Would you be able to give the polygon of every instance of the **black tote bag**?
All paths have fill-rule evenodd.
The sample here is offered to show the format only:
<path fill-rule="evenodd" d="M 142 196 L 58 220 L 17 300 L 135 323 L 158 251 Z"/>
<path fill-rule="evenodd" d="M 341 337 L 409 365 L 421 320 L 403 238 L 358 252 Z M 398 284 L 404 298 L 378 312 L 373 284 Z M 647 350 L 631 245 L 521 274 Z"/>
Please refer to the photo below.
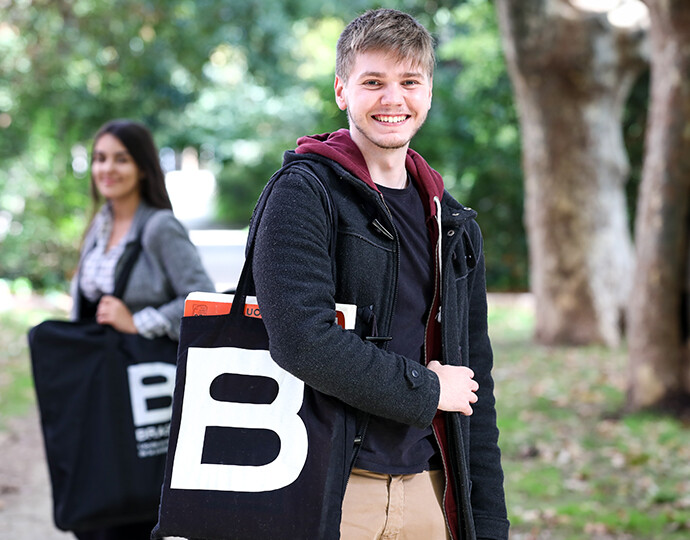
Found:
<path fill-rule="evenodd" d="M 33 374 L 52 489 L 54 522 L 59 529 L 79 531 L 156 519 L 168 440 L 177 343 L 167 338 L 146 339 L 138 335 L 123 334 L 110 327 L 91 322 L 46 321 L 31 329 L 29 336 Z"/>
<path fill-rule="evenodd" d="M 76 531 L 89 530 L 123 524 L 155 520 L 163 477 L 169 432 L 178 343 L 166 337 L 148 339 L 136 334 L 127 334 L 89 320 L 72 322 L 50 320 L 33 327 L 28 336 L 33 376 L 52 490 L 54 522 L 59 529 Z M 140 232 L 115 285 L 114 296 L 122 297 L 132 269 L 142 249 Z"/>
<path fill-rule="evenodd" d="M 351 454 L 345 449 L 354 442 L 354 421 L 348 421 L 343 402 L 315 390 L 279 367 L 270 357 L 267 332 L 261 319 L 245 315 L 246 295 L 253 290 L 252 265 L 252 238 L 230 313 L 225 315 L 183 317 L 169 447 L 158 522 L 152 538 L 171 536 L 215 540 L 254 540 L 262 538 L 277 540 L 325 540 L 338 538 L 342 498 Z M 273 183 L 269 183 L 257 206 L 258 216 Z"/>

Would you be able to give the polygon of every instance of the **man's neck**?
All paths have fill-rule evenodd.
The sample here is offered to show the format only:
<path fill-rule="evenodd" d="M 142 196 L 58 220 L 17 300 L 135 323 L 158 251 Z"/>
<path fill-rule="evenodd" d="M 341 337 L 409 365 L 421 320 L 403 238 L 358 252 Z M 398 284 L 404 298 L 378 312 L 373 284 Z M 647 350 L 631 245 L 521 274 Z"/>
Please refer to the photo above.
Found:
<path fill-rule="evenodd" d="M 365 145 L 357 144 L 364 158 L 373 182 L 382 186 L 394 189 L 401 189 L 406 187 L 407 183 L 407 173 L 405 165 L 407 150 L 407 146 L 395 149 L 384 149 L 370 145 Z"/>

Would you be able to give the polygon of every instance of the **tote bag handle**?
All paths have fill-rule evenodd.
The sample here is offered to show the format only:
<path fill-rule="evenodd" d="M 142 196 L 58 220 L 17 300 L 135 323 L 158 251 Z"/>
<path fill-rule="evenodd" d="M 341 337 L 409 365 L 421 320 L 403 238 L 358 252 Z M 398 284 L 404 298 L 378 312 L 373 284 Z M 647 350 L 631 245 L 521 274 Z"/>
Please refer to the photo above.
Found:
<path fill-rule="evenodd" d="M 127 258 L 124 262 L 113 291 L 113 295 L 121 300 L 133 268 L 143 248 L 142 243 L 142 239 L 146 225 L 151 216 L 150 214 L 143 222 L 135 239 L 133 245 Z"/>
<path fill-rule="evenodd" d="M 297 169 L 313 178 L 323 190 L 326 196 L 327 208 L 331 229 L 331 235 L 329 250 L 332 266 L 333 276 L 335 281 L 335 253 L 337 234 L 337 217 L 334 204 L 330 193 L 324 182 L 320 179 L 308 165 L 299 163 L 291 163 L 276 171 L 265 187 L 257 203 L 252 220 L 252 226 L 247 240 L 246 259 L 242 269 L 234 297 L 230 313 L 231 318 L 242 317 L 245 311 L 246 297 L 254 290 L 253 267 L 253 254 L 256 232 L 268 198 L 276 182 L 287 168 Z"/>

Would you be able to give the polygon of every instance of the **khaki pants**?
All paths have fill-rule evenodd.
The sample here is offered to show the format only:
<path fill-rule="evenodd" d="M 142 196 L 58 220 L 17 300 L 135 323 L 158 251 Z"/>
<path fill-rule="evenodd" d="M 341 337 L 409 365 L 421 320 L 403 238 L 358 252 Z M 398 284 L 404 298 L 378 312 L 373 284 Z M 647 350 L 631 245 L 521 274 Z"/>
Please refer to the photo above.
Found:
<path fill-rule="evenodd" d="M 442 498 L 444 486 L 443 472 L 439 470 L 407 475 L 392 475 L 376 473 L 354 468 L 351 474 L 344 498 L 340 531 L 342 540 L 450 540 L 444 515 L 442 511 Z"/>

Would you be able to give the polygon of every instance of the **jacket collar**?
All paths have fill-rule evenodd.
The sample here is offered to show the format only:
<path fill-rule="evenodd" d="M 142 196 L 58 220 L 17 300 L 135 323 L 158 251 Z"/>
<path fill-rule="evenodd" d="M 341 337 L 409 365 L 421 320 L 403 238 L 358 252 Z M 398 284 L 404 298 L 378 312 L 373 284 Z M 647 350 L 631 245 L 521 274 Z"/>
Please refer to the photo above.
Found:
<path fill-rule="evenodd" d="M 150 206 L 142 200 L 137 208 L 130 228 L 125 236 L 125 243 L 128 244 L 135 241 L 140 234 L 144 225 L 148 219 L 157 209 Z M 94 219 L 88 234 L 88 239 L 84 244 L 91 245 L 95 244 L 97 239 L 98 231 L 102 227 L 105 220 L 112 219 L 110 204 L 107 201 L 99 210 Z"/>

